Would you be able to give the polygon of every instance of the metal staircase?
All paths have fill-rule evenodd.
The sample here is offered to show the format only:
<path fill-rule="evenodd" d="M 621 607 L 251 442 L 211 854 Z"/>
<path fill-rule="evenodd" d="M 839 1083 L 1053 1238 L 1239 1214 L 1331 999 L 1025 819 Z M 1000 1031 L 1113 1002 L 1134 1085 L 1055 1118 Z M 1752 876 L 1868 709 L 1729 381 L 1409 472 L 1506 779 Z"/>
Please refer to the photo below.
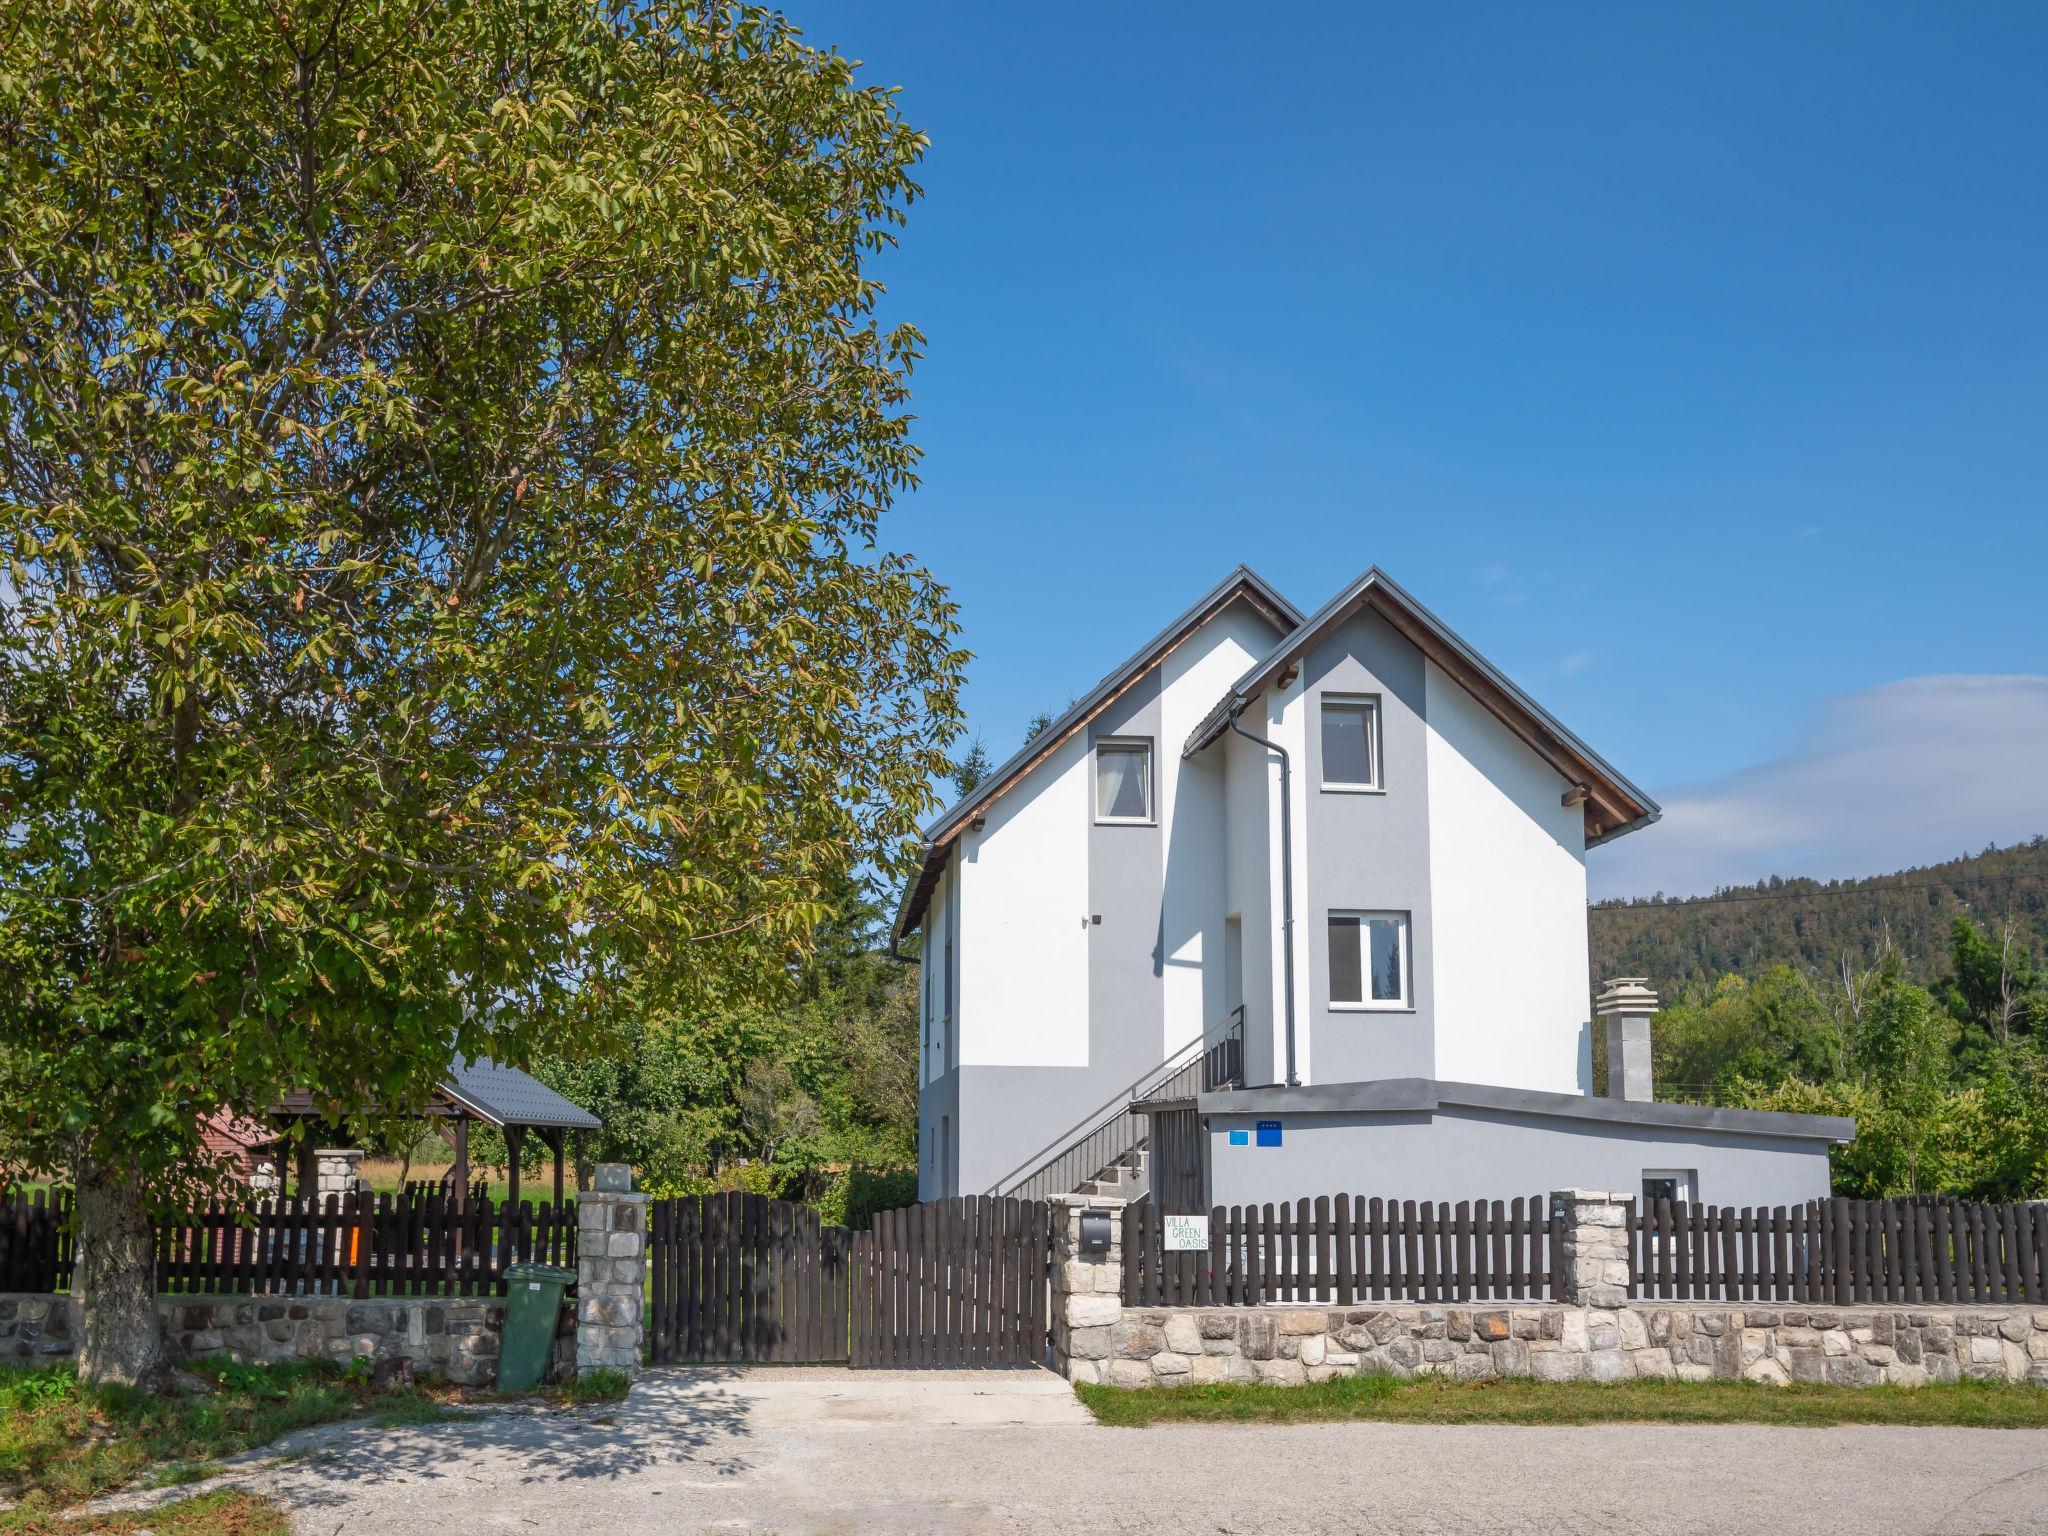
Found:
<path fill-rule="evenodd" d="M 1037 1200 L 1070 1193 L 1141 1200 L 1150 1189 L 1147 1140 L 1148 1118 L 1131 1107 L 1140 1102 L 1192 1097 L 1196 1094 L 1243 1087 L 1244 1008 L 1241 1004 L 1227 1017 L 1133 1081 L 989 1188 L 988 1194 Z"/>

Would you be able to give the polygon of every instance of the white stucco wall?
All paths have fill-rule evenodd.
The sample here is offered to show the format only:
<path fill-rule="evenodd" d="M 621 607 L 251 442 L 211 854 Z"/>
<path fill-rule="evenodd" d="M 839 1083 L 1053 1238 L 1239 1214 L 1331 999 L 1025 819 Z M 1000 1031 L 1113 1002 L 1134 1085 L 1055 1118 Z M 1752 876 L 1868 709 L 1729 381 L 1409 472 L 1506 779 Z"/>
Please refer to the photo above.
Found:
<path fill-rule="evenodd" d="M 1433 914 L 1436 1075 L 1442 1079 L 1568 1093 L 1589 1091 L 1588 960 L 1583 813 L 1559 803 L 1567 782 L 1440 669 L 1431 663 L 1426 671 L 1431 901 Z"/>
<path fill-rule="evenodd" d="M 1224 807 L 1227 771 L 1221 753 L 1204 752 L 1191 761 L 1181 759 L 1180 748 L 1208 711 L 1273 640 L 1273 629 L 1241 602 L 1231 606 L 1161 660 L 1160 737 L 1156 752 L 1162 839 L 1162 986 L 1165 997 L 1161 1059 L 1220 1021 L 1225 1010 L 1223 965 L 1224 923 L 1229 911 Z"/>
<path fill-rule="evenodd" d="M 1250 1082 L 1272 1081 L 1276 938 L 1272 904 L 1273 874 L 1267 834 L 1270 793 L 1267 754 L 1234 733 L 1205 748 L 1204 756 L 1222 754 L 1224 774 L 1226 872 L 1224 912 L 1241 914 L 1241 983 L 1246 1013 L 1246 1068 Z M 1248 726 L 1257 734 L 1262 723 Z"/>
<path fill-rule="evenodd" d="M 1086 1066 L 1088 1059 L 1088 836 L 1091 824 L 1088 740 L 1080 732 L 989 806 L 984 831 L 963 830 L 955 870 L 959 879 L 960 1064 L 964 1066 Z"/>

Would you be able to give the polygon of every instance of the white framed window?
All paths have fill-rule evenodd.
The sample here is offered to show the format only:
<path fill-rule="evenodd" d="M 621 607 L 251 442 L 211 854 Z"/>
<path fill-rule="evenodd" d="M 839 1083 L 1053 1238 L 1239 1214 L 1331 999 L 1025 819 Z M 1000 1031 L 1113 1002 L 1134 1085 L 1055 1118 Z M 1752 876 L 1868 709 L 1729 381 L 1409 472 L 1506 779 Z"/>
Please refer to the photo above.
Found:
<path fill-rule="evenodd" d="M 1332 912 L 1328 916 L 1328 963 L 1330 1006 L 1336 1009 L 1381 1010 L 1406 1010 L 1413 1006 L 1408 912 Z"/>
<path fill-rule="evenodd" d="M 1322 789 L 1343 792 L 1377 792 L 1383 790 L 1380 698 L 1375 695 L 1325 695 L 1319 701 Z"/>
<path fill-rule="evenodd" d="M 1153 820 L 1152 745 L 1150 739 L 1124 739 L 1104 738 L 1095 745 L 1096 823 L 1148 824 Z"/>
<path fill-rule="evenodd" d="M 1653 1209 L 1658 1200 L 1669 1200 L 1674 1206 L 1694 1203 L 1697 1178 L 1695 1170 L 1663 1169 L 1644 1169 L 1641 1176 L 1643 1205 L 1645 1210 Z"/>

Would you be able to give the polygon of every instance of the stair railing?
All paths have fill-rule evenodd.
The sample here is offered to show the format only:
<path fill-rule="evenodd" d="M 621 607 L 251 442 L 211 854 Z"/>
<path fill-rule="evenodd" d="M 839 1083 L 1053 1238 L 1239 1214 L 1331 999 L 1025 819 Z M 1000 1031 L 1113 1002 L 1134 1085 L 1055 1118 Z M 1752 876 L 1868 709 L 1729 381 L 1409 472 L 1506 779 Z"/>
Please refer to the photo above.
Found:
<path fill-rule="evenodd" d="M 1145 1119 L 1131 1108 L 1138 1101 L 1192 1097 L 1196 1092 L 1241 1087 L 1245 1009 L 1243 1005 L 1138 1077 L 990 1186 L 988 1195 L 1036 1199 L 1068 1192 L 1140 1146 L 1146 1137 Z"/>

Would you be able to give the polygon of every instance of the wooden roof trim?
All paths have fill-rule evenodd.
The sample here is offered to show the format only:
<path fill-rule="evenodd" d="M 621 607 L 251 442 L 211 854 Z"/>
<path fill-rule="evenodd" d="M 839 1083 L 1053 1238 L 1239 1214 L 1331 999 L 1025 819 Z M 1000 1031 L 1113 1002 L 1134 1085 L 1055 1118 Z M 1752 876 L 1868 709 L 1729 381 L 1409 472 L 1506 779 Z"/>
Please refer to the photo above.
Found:
<path fill-rule="evenodd" d="M 1428 659 L 1452 678 L 1573 787 L 1584 785 L 1588 792 L 1585 820 L 1588 838 L 1596 837 L 1640 815 L 1645 810 L 1619 795 L 1605 774 L 1546 731 L 1488 678 L 1476 671 L 1384 590 L 1376 586 L 1362 597 L 1360 607 L 1370 606 Z"/>
<path fill-rule="evenodd" d="M 1298 621 L 1276 610 L 1263 599 L 1249 575 L 1242 575 L 1204 607 L 1192 611 L 1187 620 L 1167 640 L 1154 646 L 1146 660 L 1092 706 L 1069 723 L 1011 771 L 974 810 L 974 815 L 955 822 L 925 846 L 919 873 L 907 890 L 894 931 L 900 939 L 921 915 L 961 833 L 985 817 L 987 810 L 1090 724 L 1202 628 L 1240 599 L 1284 636 Z"/>

